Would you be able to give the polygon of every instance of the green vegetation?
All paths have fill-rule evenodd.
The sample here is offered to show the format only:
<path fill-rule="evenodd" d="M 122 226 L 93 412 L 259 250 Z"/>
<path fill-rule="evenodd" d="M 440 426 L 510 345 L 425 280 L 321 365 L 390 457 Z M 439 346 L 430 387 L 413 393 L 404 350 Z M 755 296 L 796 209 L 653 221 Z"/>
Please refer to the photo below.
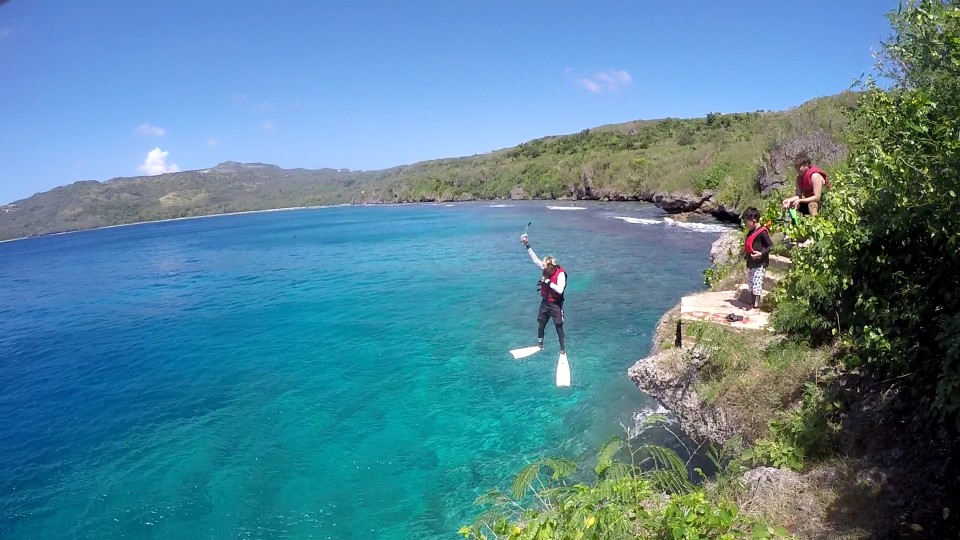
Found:
<path fill-rule="evenodd" d="M 535 199 L 549 192 L 556 196 L 556 189 L 568 188 L 562 195 L 577 198 L 641 198 L 644 193 L 684 192 L 689 193 L 716 190 L 718 202 L 734 206 L 745 205 L 761 200 L 756 182 L 758 164 L 770 151 L 787 142 L 812 133 L 838 135 L 846 124 L 844 111 L 856 106 L 857 94 L 846 93 L 812 101 L 792 110 L 778 113 L 761 112 L 730 114 L 709 113 L 706 118 L 630 122 L 583 131 L 576 135 L 538 139 L 505 151 L 502 164 L 509 167 L 517 160 L 533 160 L 553 173 L 547 177 L 554 182 L 550 187 L 536 183 L 523 190 Z M 782 169 L 776 172 L 781 175 L 790 173 Z"/>
<path fill-rule="evenodd" d="M 753 449 L 743 453 L 742 458 L 753 462 L 754 464 L 801 470 L 807 458 L 822 458 L 828 456 L 833 446 L 833 438 L 839 426 L 834 414 L 843 408 L 844 403 L 840 400 L 829 396 L 824 387 L 813 382 L 805 382 L 803 398 L 796 410 L 778 411 L 768 424 L 769 434 L 755 443 Z"/>
<path fill-rule="evenodd" d="M 852 116 L 848 171 L 837 178 L 818 219 L 805 220 L 797 235 L 816 241 L 812 249 L 796 250 L 793 270 L 778 300 L 777 326 L 797 336 L 808 336 L 819 342 L 836 339 L 847 352 L 842 361 L 850 368 L 863 366 L 883 378 L 902 377 L 909 380 L 918 399 L 932 406 L 939 415 L 960 423 L 960 275 L 956 270 L 960 261 L 960 198 L 960 28 L 960 1 L 918 1 L 891 18 L 898 36 L 886 45 L 885 74 L 897 82 L 888 92 L 867 81 L 865 99 Z"/>
<path fill-rule="evenodd" d="M 687 463 L 670 449 L 646 443 L 635 449 L 628 440 L 615 437 L 607 441 L 600 450 L 593 485 L 565 483 L 575 471 L 575 464 L 569 460 L 547 459 L 536 461 L 519 473 L 509 494 L 493 490 L 476 501 L 488 509 L 472 525 L 460 528 L 460 534 L 468 539 L 551 540 L 568 540 L 622 538 L 642 538 L 671 540 L 765 538 L 786 538 L 786 531 L 766 525 L 740 513 L 731 498 L 738 487 L 735 478 L 744 468 L 734 454 L 737 444 L 709 451 L 708 456 L 718 471 L 715 482 L 698 485 L 690 479 Z M 649 418 L 644 429 L 652 428 L 662 418 Z M 526 501 L 536 501 L 529 509 L 521 504 Z M 702 471 L 695 469 L 700 479 L 706 478 Z M 623 461 L 614 458 L 619 455 L 626 457 Z"/>
<path fill-rule="evenodd" d="M 736 331 L 724 326 L 701 322 L 693 325 L 687 336 L 707 353 L 711 360 L 699 370 L 697 392 L 703 402 L 721 406 L 749 443 L 775 435 L 783 420 L 776 414 L 792 401 L 798 390 L 803 389 L 811 374 L 818 373 L 826 364 L 828 355 L 825 351 L 812 349 L 807 345 L 775 337 L 764 331 Z"/>

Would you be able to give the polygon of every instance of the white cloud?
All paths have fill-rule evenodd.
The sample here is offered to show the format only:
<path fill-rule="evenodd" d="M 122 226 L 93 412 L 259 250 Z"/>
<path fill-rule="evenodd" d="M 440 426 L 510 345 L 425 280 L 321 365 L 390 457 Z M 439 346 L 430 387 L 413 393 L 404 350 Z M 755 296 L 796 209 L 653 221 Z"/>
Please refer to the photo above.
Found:
<path fill-rule="evenodd" d="M 574 82 L 589 91 L 595 93 L 613 92 L 621 89 L 631 83 L 632 79 L 627 71 L 612 69 L 595 73 L 591 76 L 577 79 Z"/>
<path fill-rule="evenodd" d="M 217 138 L 213 137 L 209 137 L 206 142 L 206 146 L 211 147 L 218 146 L 221 142 L 221 140 Z"/>
<path fill-rule="evenodd" d="M 140 125 L 135 128 L 134 133 L 145 136 L 162 137 L 166 135 L 166 131 L 163 127 L 153 126 L 148 122 Z"/>
<path fill-rule="evenodd" d="M 608 87 L 617 88 L 629 84 L 632 80 L 628 72 L 624 70 L 609 70 L 605 72 L 596 73 L 595 77 L 606 84 Z"/>
<path fill-rule="evenodd" d="M 153 148 L 148 154 L 143 164 L 137 167 L 138 172 L 151 176 L 165 173 L 176 172 L 180 170 L 178 164 L 166 164 L 166 159 L 169 153 L 158 148 Z"/>
<path fill-rule="evenodd" d="M 262 129 L 268 132 L 272 132 L 276 129 L 275 128 L 274 124 L 270 121 L 268 120 L 264 120 L 261 124 Z"/>
<path fill-rule="evenodd" d="M 589 79 L 577 79 L 575 82 L 584 88 L 594 93 L 601 93 L 602 89 L 599 84 Z"/>

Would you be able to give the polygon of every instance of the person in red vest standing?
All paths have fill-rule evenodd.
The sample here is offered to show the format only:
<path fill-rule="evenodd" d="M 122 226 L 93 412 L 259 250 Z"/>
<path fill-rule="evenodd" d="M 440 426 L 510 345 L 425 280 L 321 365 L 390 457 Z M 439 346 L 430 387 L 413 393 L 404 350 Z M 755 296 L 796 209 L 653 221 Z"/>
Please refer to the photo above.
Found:
<path fill-rule="evenodd" d="M 796 181 L 796 195 L 783 200 L 782 205 L 784 209 L 793 208 L 802 214 L 813 216 L 818 214 L 823 192 L 831 187 L 827 173 L 815 166 L 809 156 L 805 153 L 799 153 L 794 160 L 794 165 L 797 172 Z"/>
<path fill-rule="evenodd" d="M 760 213 L 758 209 L 751 207 L 744 211 L 742 219 L 748 231 L 744 246 L 747 270 L 747 281 L 752 297 L 752 308 L 759 308 L 765 272 L 769 262 L 769 254 L 774 244 L 766 228 L 760 224 Z"/>

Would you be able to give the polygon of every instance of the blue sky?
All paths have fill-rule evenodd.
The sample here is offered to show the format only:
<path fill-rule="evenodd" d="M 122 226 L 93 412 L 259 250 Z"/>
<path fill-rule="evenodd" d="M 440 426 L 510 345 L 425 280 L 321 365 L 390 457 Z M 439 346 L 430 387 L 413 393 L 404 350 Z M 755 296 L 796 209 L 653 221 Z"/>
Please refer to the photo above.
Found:
<path fill-rule="evenodd" d="M 206 168 L 227 160 L 272 163 L 282 167 L 379 169 L 423 160 L 483 153 L 542 137 L 637 119 L 702 116 L 707 113 L 786 109 L 815 97 L 841 92 L 876 63 L 872 55 L 890 32 L 886 13 L 897 8 L 897 0 L 687 2 L 453 1 L 276 0 L 269 2 L 210 0 L 0 0 L 0 205 L 79 180 L 97 180 Z"/>

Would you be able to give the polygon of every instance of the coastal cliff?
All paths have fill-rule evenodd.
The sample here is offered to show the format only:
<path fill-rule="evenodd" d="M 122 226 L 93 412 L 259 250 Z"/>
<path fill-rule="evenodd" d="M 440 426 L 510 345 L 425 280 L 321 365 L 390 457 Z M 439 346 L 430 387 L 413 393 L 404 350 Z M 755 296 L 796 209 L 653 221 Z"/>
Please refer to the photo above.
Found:
<path fill-rule="evenodd" d="M 909 397 L 912 389 L 900 379 L 878 380 L 867 374 L 830 363 L 836 351 L 826 348 L 803 348 L 791 356 L 782 353 L 794 346 L 773 332 L 736 333 L 720 324 L 699 323 L 716 331 L 706 335 L 682 336 L 680 304 L 663 315 L 656 328 L 651 355 L 635 363 L 626 373 L 633 383 L 674 415 L 682 431 L 695 440 L 720 446 L 732 441 L 744 447 L 742 466 L 754 465 L 737 477 L 744 490 L 736 499 L 742 511 L 789 530 L 794 537 L 808 539 L 861 538 L 939 538 L 954 527 L 955 486 L 960 484 L 956 463 L 957 434 L 931 421 L 924 405 Z M 739 233 L 732 231 L 721 236 L 712 246 L 710 260 L 717 266 L 738 270 Z M 791 421 L 795 429 L 793 441 L 777 438 Z M 720 286 L 727 286 L 740 276 L 736 270 Z M 790 443 L 806 451 L 788 456 Z M 722 346 L 723 339 L 735 339 L 736 347 Z M 772 457 L 782 462 L 776 467 L 767 466 Z"/>
<path fill-rule="evenodd" d="M 642 391 L 653 398 L 676 416 L 681 429 L 695 439 L 709 441 L 720 446 L 738 434 L 738 430 L 724 410 L 701 399 L 696 390 L 697 373 L 711 360 L 709 352 L 703 347 L 694 347 L 686 350 L 675 346 L 680 336 L 678 335 L 680 308 L 679 304 L 661 317 L 656 327 L 650 356 L 638 361 L 627 370 L 628 377 Z M 717 264 L 735 263 L 738 255 L 735 249 L 739 242 L 739 231 L 731 230 L 721 235 L 711 247 L 710 260 Z"/>

